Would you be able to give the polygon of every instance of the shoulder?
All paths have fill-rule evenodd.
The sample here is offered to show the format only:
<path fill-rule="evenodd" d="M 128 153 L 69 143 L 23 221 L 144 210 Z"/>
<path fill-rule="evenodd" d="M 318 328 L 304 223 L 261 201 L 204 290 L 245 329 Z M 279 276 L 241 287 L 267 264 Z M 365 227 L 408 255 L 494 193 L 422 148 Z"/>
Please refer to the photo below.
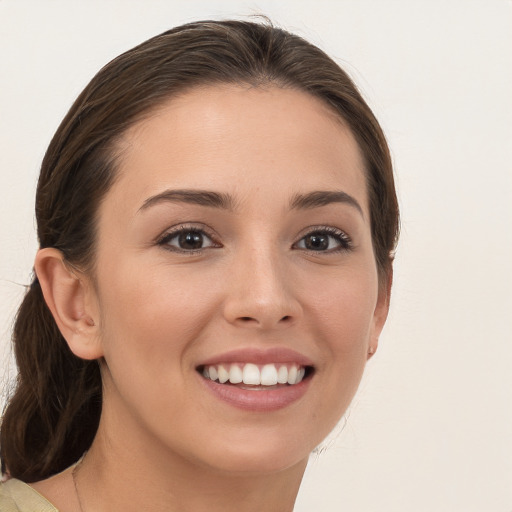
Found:
<path fill-rule="evenodd" d="M 13 478 L 4 482 L 0 482 L 0 508 L 1 512 L 59 512 L 56 508 L 29 485 L 19 480 Z"/>

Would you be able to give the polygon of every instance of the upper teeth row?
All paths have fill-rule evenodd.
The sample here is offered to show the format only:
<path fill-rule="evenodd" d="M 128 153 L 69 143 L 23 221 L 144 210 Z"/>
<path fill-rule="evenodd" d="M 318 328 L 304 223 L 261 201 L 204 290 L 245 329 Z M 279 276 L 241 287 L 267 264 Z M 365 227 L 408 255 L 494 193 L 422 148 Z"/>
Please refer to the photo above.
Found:
<path fill-rule="evenodd" d="M 242 365 L 234 363 L 230 365 L 226 364 L 213 365 L 205 366 L 203 370 L 204 377 L 223 383 L 228 381 L 233 384 L 243 383 L 249 385 L 259 385 L 270 386 L 278 384 L 297 384 L 302 381 L 305 373 L 305 368 L 294 364 L 290 365 L 278 364 L 267 364 L 260 366 L 250 363 Z"/>

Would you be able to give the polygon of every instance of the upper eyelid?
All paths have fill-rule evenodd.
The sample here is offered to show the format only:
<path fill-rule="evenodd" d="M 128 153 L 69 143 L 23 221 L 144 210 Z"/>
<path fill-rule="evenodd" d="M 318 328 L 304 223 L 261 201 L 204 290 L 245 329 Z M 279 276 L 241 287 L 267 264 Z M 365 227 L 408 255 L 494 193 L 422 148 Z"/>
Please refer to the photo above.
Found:
<path fill-rule="evenodd" d="M 161 241 L 170 236 L 174 236 L 178 234 L 183 231 L 195 231 L 202 232 L 218 244 L 218 237 L 213 229 L 203 223 L 196 223 L 192 222 L 190 223 L 181 223 L 174 226 L 169 227 L 156 237 L 156 241 L 157 243 Z"/>
<path fill-rule="evenodd" d="M 329 234 L 340 235 L 340 236 L 349 240 L 352 240 L 352 237 L 346 232 L 348 231 L 333 226 L 323 225 L 314 225 L 303 229 L 298 236 L 298 240 L 302 239 L 305 236 L 312 233 L 319 232 L 325 232 Z"/>

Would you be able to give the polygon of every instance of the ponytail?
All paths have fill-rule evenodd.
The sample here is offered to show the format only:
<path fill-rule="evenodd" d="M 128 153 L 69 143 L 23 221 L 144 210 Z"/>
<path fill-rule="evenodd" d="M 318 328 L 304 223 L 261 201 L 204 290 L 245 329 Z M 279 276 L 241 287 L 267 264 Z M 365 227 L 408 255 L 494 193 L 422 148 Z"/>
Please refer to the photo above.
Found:
<path fill-rule="evenodd" d="M 63 470 L 77 460 L 90 446 L 97 430 L 101 409 L 101 380 L 98 362 L 82 360 L 73 354 L 61 334 L 45 302 L 39 283 L 36 279 L 30 287 L 21 305 L 16 318 L 13 334 L 14 351 L 18 369 L 16 388 L 4 412 L 0 433 L 0 455 L 2 472 L 26 482 L 31 482 L 44 479 Z"/>

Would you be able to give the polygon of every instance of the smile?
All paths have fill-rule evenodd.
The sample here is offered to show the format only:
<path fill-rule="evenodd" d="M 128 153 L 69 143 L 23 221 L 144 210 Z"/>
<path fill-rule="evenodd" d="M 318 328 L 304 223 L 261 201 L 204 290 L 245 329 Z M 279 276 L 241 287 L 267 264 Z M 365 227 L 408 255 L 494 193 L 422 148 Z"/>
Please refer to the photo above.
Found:
<path fill-rule="evenodd" d="M 298 364 L 269 363 L 262 365 L 251 363 L 226 363 L 222 364 L 207 365 L 202 368 L 202 375 L 207 379 L 223 384 L 246 385 L 241 387 L 248 389 L 264 389 L 267 387 L 281 385 L 297 385 L 302 381 L 306 373 L 306 367 Z"/>
<path fill-rule="evenodd" d="M 298 401 L 306 394 L 316 373 L 314 362 L 302 353 L 283 347 L 263 348 L 245 347 L 213 356 L 203 361 L 195 369 L 201 384 L 218 400 L 230 406 L 248 411 L 259 412 L 270 412 L 285 408 Z"/>

